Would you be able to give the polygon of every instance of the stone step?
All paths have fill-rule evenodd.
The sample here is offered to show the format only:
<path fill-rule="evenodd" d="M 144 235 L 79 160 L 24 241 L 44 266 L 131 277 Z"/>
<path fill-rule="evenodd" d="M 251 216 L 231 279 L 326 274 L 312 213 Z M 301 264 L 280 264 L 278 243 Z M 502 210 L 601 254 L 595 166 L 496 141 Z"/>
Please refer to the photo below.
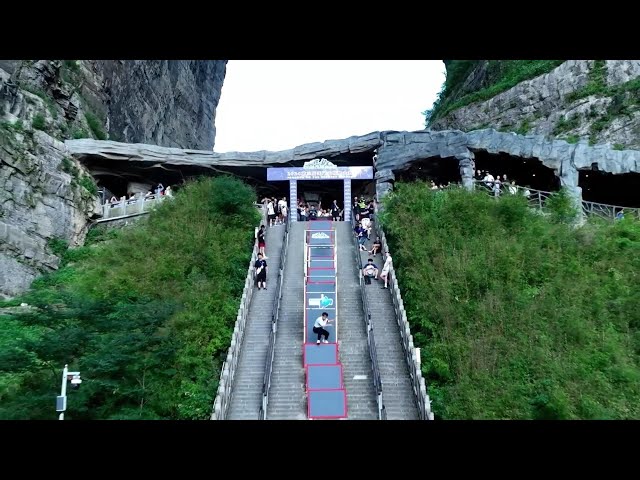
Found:
<path fill-rule="evenodd" d="M 235 372 L 229 408 L 227 414 L 227 419 L 257 419 L 262 400 L 262 387 L 268 342 L 271 329 L 271 312 L 275 298 L 275 287 L 265 290 L 255 290 L 251 300 L 238 365 Z M 267 262 L 269 266 L 267 277 L 267 285 L 273 285 L 277 282 L 279 260 L 283 243 L 283 230 L 268 229 L 266 235 L 266 246 Z"/>

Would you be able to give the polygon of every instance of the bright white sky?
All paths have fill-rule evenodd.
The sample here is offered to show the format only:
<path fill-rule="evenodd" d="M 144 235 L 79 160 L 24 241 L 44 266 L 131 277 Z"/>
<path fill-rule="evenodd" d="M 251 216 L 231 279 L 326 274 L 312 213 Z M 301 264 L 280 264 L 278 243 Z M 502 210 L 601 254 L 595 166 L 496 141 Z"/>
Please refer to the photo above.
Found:
<path fill-rule="evenodd" d="M 416 61 L 343 60 L 337 61 L 315 60 L 260 61 L 229 60 L 219 104 L 216 111 L 216 134 L 214 151 L 218 152 L 270 150 L 274 151 L 289 149 L 302 144 L 362 135 L 379 130 L 413 131 L 424 129 L 424 117 L 421 112 L 431 107 L 445 80 L 444 63 L 440 60 Z"/>

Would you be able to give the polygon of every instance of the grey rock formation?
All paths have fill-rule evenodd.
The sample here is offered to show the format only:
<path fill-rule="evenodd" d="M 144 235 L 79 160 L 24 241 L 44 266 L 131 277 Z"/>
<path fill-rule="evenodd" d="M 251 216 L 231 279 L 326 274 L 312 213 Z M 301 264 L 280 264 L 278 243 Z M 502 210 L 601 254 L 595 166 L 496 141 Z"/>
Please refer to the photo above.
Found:
<path fill-rule="evenodd" d="M 213 149 L 215 135 L 214 120 L 226 68 L 226 61 L 118 61 L 0 60 L 0 298 L 13 296 L 24 291 L 36 276 L 58 268 L 59 260 L 49 246 L 52 240 L 63 240 L 73 247 L 82 244 L 89 220 L 101 214 L 89 172 L 70 155 L 61 139 L 82 136 L 98 137 L 103 129 L 110 137 L 131 141 L 143 141 L 187 148 Z"/>
<path fill-rule="evenodd" d="M 127 60 L 123 61 L 88 61 L 88 66 L 102 81 L 101 89 L 104 94 L 109 125 L 109 136 L 114 140 L 131 143 L 148 143 L 170 147 L 213 150 L 215 137 L 215 116 L 226 71 L 226 60 L 196 60 L 192 61 L 174 60 Z"/>
<path fill-rule="evenodd" d="M 547 135 L 554 133 L 565 138 L 569 136 L 590 137 L 598 143 L 619 143 L 628 148 L 640 148 L 640 110 L 631 107 L 623 114 L 614 102 L 623 102 L 624 94 L 617 100 L 607 94 L 599 93 L 575 100 L 567 96 L 582 89 L 592 80 L 593 60 L 569 60 L 547 74 L 522 82 L 510 89 L 482 102 L 477 102 L 453 111 L 443 118 L 432 123 L 431 128 L 438 130 L 456 129 L 470 131 L 490 126 L 502 130 L 525 130 L 529 133 Z M 620 86 L 640 77 L 640 60 L 606 60 L 605 65 L 605 82 L 608 87 Z M 606 119 L 604 129 L 597 131 L 593 129 L 594 123 Z M 568 128 L 556 129 L 563 122 L 569 122 Z"/>
<path fill-rule="evenodd" d="M 75 140 L 67 140 L 65 144 L 70 154 L 81 160 L 89 157 L 93 157 L 117 161 L 129 161 L 148 162 L 158 166 L 162 164 L 174 165 L 215 166 L 262 166 L 282 164 L 293 161 L 308 160 L 320 157 L 330 158 L 344 153 L 358 153 L 372 151 L 382 143 L 382 135 L 379 131 L 362 136 L 353 136 L 346 139 L 325 141 L 306 144 L 284 151 L 229 152 L 221 153 L 197 150 L 184 150 L 176 148 L 168 148 L 142 144 L 130 144 L 111 141 L 99 141 L 87 139 Z"/>
<path fill-rule="evenodd" d="M 78 163 L 73 174 L 63 171 L 63 160 L 66 156 L 65 145 L 42 132 L 36 131 L 26 135 L 21 139 L 10 137 L 8 132 L 0 129 L 0 297 L 13 296 L 25 290 L 34 278 L 42 273 L 58 268 L 59 258 L 55 256 L 48 245 L 51 240 L 58 239 L 65 240 L 72 246 L 83 243 L 88 218 L 99 213 L 94 196 L 79 183 L 82 176 L 89 176 Z"/>
<path fill-rule="evenodd" d="M 71 140 L 66 142 L 67 149 L 75 158 L 82 160 L 93 157 L 119 162 L 128 161 L 144 162 L 159 168 L 162 164 L 208 166 L 277 166 L 293 161 L 308 160 L 319 157 L 330 158 L 347 153 L 373 152 L 377 149 L 376 176 L 379 192 L 388 192 L 395 177 L 395 173 L 409 168 L 413 162 L 435 157 L 458 159 L 462 181 L 467 187 L 471 187 L 474 168 L 474 151 L 483 150 L 493 154 L 503 153 L 522 158 L 536 158 L 549 168 L 553 169 L 564 185 L 574 190 L 578 188 L 578 169 L 591 169 L 595 163 L 600 170 L 616 174 L 640 172 L 640 150 L 616 150 L 607 145 L 589 146 L 586 141 L 571 144 L 563 140 L 554 140 L 542 135 L 529 135 L 525 136 L 485 129 L 466 133 L 458 130 L 436 131 L 429 130 L 410 132 L 375 132 L 365 135 L 302 145 L 285 151 L 234 152 L 220 153 L 201 151 L 173 149 L 139 144 L 128 144 L 90 140 Z"/>

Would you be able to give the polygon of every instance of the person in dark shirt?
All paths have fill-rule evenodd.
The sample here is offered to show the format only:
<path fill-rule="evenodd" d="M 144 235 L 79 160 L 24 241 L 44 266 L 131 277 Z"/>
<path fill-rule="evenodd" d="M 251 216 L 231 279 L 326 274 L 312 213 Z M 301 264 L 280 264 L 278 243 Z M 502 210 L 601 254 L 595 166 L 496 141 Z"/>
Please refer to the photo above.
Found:
<path fill-rule="evenodd" d="M 373 278 L 377 280 L 379 271 L 377 266 L 373 263 L 373 259 L 369 258 L 367 263 L 362 269 L 363 276 L 373 277 Z"/>
<path fill-rule="evenodd" d="M 263 258 L 266 258 L 265 253 L 265 225 L 261 225 L 260 228 L 257 233 L 257 239 L 258 243 L 259 253 L 263 255 Z"/>
<path fill-rule="evenodd" d="M 267 263 L 264 259 L 262 253 L 258 253 L 258 260 L 256 261 L 254 266 L 256 270 L 257 285 L 259 290 L 261 287 L 262 282 L 262 287 L 266 290 Z"/>
<path fill-rule="evenodd" d="M 332 220 L 335 221 L 339 221 L 340 219 L 340 209 L 337 203 L 337 200 L 334 200 L 331 208 L 331 212 Z"/>
<path fill-rule="evenodd" d="M 379 239 L 376 239 L 373 244 L 372 247 L 372 249 L 368 252 L 374 256 L 381 252 L 382 245 Z"/>
<path fill-rule="evenodd" d="M 372 222 L 374 221 L 375 207 L 373 199 L 372 202 L 371 200 L 368 207 L 369 213 L 369 217 Z"/>
<path fill-rule="evenodd" d="M 357 237 L 360 249 L 361 250 L 366 250 L 365 244 L 367 239 L 367 231 L 363 228 L 361 223 L 357 223 L 359 224 L 354 228 L 354 232 Z"/>

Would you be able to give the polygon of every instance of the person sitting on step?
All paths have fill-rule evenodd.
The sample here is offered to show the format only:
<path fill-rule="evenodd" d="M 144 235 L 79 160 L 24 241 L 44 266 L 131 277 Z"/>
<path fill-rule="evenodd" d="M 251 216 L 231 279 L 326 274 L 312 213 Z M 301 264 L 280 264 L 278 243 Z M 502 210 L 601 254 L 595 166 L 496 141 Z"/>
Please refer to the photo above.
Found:
<path fill-rule="evenodd" d="M 369 258 L 367 263 L 362 269 L 362 270 L 363 277 L 374 278 L 372 279 L 377 280 L 379 271 L 377 266 L 373 263 L 373 259 Z"/>
<path fill-rule="evenodd" d="M 313 329 L 313 333 L 318 334 L 317 341 L 318 346 L 321 342 L 328 343 L 329 333 L 324 327 L 332 321 L 328 317 L 328 312 L 323 312 L 321 316 L 317 318 L 314 324 Z M 321 339 L 324 335 L 324 340 Z"/>

